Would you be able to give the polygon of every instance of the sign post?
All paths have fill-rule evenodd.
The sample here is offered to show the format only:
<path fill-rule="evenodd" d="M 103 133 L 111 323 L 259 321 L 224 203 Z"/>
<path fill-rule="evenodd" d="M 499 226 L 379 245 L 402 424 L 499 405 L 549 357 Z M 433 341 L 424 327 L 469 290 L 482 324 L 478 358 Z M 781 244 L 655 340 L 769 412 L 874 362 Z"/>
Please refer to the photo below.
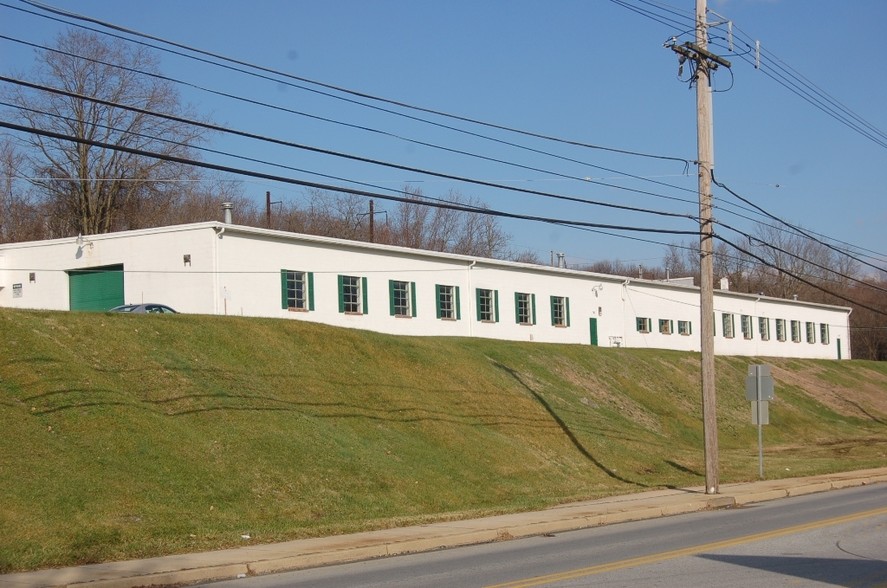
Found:
<path fill-rule="evenodd" d="M 757 425 L 758 429 L 759 473 L 759 478 L 764 479 L 763 466 L 763 425 L 769 424 L 769 401 L 774 398 L 774 387 L 769 365 L 749 365 L 746 380 L 746 398 L 751 401 L 752 423 Z"/>

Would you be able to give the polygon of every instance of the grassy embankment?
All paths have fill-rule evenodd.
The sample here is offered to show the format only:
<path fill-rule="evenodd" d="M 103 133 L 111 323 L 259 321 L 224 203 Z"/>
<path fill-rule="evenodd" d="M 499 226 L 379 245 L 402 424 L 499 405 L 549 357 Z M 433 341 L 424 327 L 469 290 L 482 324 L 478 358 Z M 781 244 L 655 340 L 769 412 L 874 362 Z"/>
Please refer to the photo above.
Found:
<path fill-rule="evenodd" d="M 192 551 L 543 507 L 557 503 L 666 486 L 702 485 L 704 478 L 697 354 L 458 339 L 401 338 L 290 321 L 196 316 L 144 316 L 4 311 L 0 320 L 0 572 Z M 765 428 L 765 472 L 771 478 L 883 466 L 887 461 L 887 363 L 766 360 L 774 366 L 778 398 L 770 407 L 771 424 Z M 743 391 L 747 357 L 717 359 L 721 482 L 757 478 L 757 435 Z"/>

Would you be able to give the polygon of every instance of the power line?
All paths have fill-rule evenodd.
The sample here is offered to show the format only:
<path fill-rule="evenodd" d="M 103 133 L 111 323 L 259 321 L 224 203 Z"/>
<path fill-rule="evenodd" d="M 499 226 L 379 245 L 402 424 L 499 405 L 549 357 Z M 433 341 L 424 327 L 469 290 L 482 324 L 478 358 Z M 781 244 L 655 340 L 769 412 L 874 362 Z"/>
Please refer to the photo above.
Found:
<path fill-rule="evenodd" d="M 651 5 L 651 3 L 643 0 L 639 0 L 645 4 Z M 36 3 L 30 2 L 26 2 L 26 3 L 34 5 L 38 5 Z M 425 173 L 421 170 L 414 170 L 420 173 Z M 541 171 L 543 170 L 538 170 L 534 168 L 527 168 L 529 169 L 533 169 L 536 171 Z M 262 162 L 258 160 L 252 160 L 262 163 L 268 163 L 266 162 Z M 225 153 L 223 152 L 215 151 L 216 153 L 220 153 L 224 154 Z M 732 212 L 728 211 L 726 211 L 732 214 L 737 214 Z M 225 155 L 234 156 L 231 154 L 225 154 Z M 505 163 L 507 164 L 509 162 L 502 162 L 500 163 Z M 332 88 L 336 88 L 335 86 L 331 86 Z M 504 187 L 502 188 L 508 189 L 508 187 Z M 305 172 L 308 173 L 315 173 L 313 172 Z M 449 177 L 447 176 L 440 176 L 443 177 Z M 577 178 L 570 178 L 573 179 L 579 179 Z M 619 4 L 619 1 L 615 3 Z M 472 119 L 466 119 L 470 121 Z M 535 191 L 531 191 L 532 194 Z M 431 112 L 436 112 L 434 111 L 428 111 Z M 7 5 L 3 4 L 5 5 L 3 6 L 9 6 Z M 396 103 L 394 104 L 400 104 L 398 103 L 394 102 Z M 442 114 L 440 113 L 435 113 L 438 114 Z M 381 132 L 385 132 L 383 131 L 378 131 Z M 682 160 L 685 161 L 686 164 L 686 160 Z M 319 174 L 317 175 L 321 175 L 323 174 Z M 346 180 L 344 181 L 348 181 L 350 180 Z M 293 169 L 295 168 L 290 168 Z M 341 178 L 336 178 L 339 179 Z M 879 269 L 881 268 L 876 268 Z"/>
<path fill-rule="evenodd" d="M 294 185 L 405 203 L 423 205 L 466 212 L 479 212 L 478 208 L 448 203 L 431 203 L 419 201 L 413 198 L 408 198 L 370 192 L 339 186 L 323 184 L 260 172 L 194 160 L 77 137 L 51 131 L 37 129 L 0 120 L 0 127 L 24 133 L 35 134 L 51 138 L 149 157 L 175 163 L 185 164 L 221 172 L 258 178 Z M 587 227 L 636 232 L 645 232 L 663 234 L 671 234 L 694 235 L 699 233 L 691 231 L 640 227 L 587 222 L 513 213 L 491 209 L 483 209 L 484 214 L 506 218 L 544 222 L 564 226 Z"/>
<path fill-rule="evenodd" d="M 51 13 L 95 24 L 131 35 L 159 42 L 191 52 L 290 79 L 299 81 L 345 94 L 375 101 L 406 109 L 478 125 L 485 127 L 564 144 L 626 155 L 680 162 L 687 166 L 692 162 L 685 158 L 652 154 L 603 146 L 561 138 L 484 121 L 411 104 L 370 94 L 288 73 L 229 57 L 151 35 L 94 18 L 63 10 L 31 0 L 19 0 L 20 2 Z M 159 50 L 202 61 L 214 65 L 280 83 L 286 82 L 200 58 L 115 35 L 110 35 L 131 42 L 136 42 Z M 488 138 L 463 130 L 358 102 L 338 96 L 323 93 L 323 95 L 404 117 L 483 138 Z M 49 17 L 0 2 L 1 6 L 47 18 Z M 298 86 L 294 87 L 314 92 L 319 91 Z M 74 23 L 59 21 L 69 25 Z"/>
<path fill-rule="evenodd" d="M 799 234 L 836 252 L 846 256 L 853 260 L 877 270 L 883 272 L 887 270 L 866 262 L 851 254 L 815 237 L 811 234 L 796 226 L 770 213 L 737 193 L 724 184 L 716 180 L 712 170 L 712 180 L 714 184 L 726 190 L 732 195 L 743 202 L 753 207 L 766 216 L 788 227 Z"/>
<path fill-rule="evenodd" d="M 803 257 L 795 253 L 786 250 L 771 243 L 768 243 L 741 230 L 719 221 L 715 220 L 716 224 L 734 232 L 748 239 L 749 243 L 756 242 L 763 246 L 786 255 L 810 265 L 828 272 L 840 277 L 866 286 L 873 289 L 887 293 L 887 289 L 848 275 L 829 267 Z"/>
<path fill-rule="evenodd" d="M 691 214 L 674 213 L 592 200 L 494 183 L 476 179 L 403 165 L 283 140 L 232 129 L 212 124 L 105 100 L 0 75 L 0 81 L 10 83 L 32 89 L 48 92 L 73 98 L 95 102 L 100 104 L 203 128 L 316 153 L 338 157 L 350 160 L 393 168 L 477 185 L 533 195 L 627 211 L 644 213 L 674 218 L 695 219 Z"/>
<path fill-rule="evenodd" d="M 593 184 L 669 200 L 674 200 L 689 203 L 690 200 L 625 187 L 588 177 L 582 177 L 517 163 L 431 143 L 363 125 L 359 125 L 316 115 L 208 88 L 189 82 L 152 72 L 148 72 L 64 51 L 0 34 L 0 38 L 35 48 L 102 65 L 190 87 L 204 92 L 254 105 L 368 132 L 374 133 L 427 147 L 526 170 L 549 174 L 567 179 L 584 181 Z M 557 159 L 608 172 L 617 174 L 621 177 L 635 179 L 666 187 L 688 192 L 692 190 L 664 182 L 568 157 L 482 135 L 475 135 L 491 141 Z"/>
<path fill-rule="evenodd" d="M 865 309 L 887 317 L 887 312 L 862 303 L 843 295 L 825 288 L 815 283 L 785 269 L 777 266 L 752 253 L 719 235 L 715 233 L 714 237 L 743 254 L 747 255 L 764 265 L 824 293 L 849 303 L 857 307 Z"/>
<path fill-rule="evenodd" d="M 455 150 L 444 147 L 423 142 L 417 141 L 419 143 L 427 146 L 452 151 L 458 153 L 489 160 L 507 165 L 512 165 L 535 171 L 549 173 L 570 179 L 580 179 L 618 189 L 623 189 L 651 196 L 669 199 L 673 199 L 679 201 L 687 201 L 682 199 L 649 192 L 633 190 L 619 186 L 604 183 L 568 175 L 564 174 L 558 174 L 555 172 L 551 172 L 528 166 L 523 166 L 506 161 L 493 158 L 488 158 L 484 156 L 470 153 L 459 150 Z M 213 54 L 189 47 L 185 45 L 178 44 L 155 37 L 153 37 L 114 25 L 100 21 L 96 19 L 92 19 L 88 17 L 82 17 L 82 19 L 100 24 L 112 28 L 148 38 L 156 39 L 160 41 L 201 53 L 222 59 L 229 60 L 229 58 Z M 641 3 L 675 15 L 680 15 L 680 13 L 675 10 L 674 7 L 670 7 L 666 4 L 662 3 L 657 3 L 662 6 L 654 6 L 654 3 L 644 0 L 637 0 Z M 76 15 L 73 13 L 67 13 L 64 11 L 60 11 L 56 10 L 51 7 L 47 7 L 35 2 L 31 2 L 24 0 L 23 1 L 27 4 L 61 14 L 74 18 L 81 18 L 80 15 Z M 199 86 L 171 78 L 167 78 L 164 76 L 159 76 L 159 77 L 180 83 L 192 86 L 202 90 L 219 94 L 237 99 L 241 99 L 241 98 L 233 95 L 214 91 L 199 87 Z M 576 160 L 569 158 L 562 158 L 571 161 L 584 165 L 595 167 L 616 173 L 624 173 L 617 170 L 611 170 Z M 503 143 L 520 148 L 529 149 L 534 152 L 543 154 L 554 157 L 561 157 L 556 155 L 514 144 L 507 142 Z M 360 127 L 359 125 L 352 125 L 358 128 L 362 128 L 369 131 L 382 133 L 391 135 L 403 140 L 411 141 L 413 140 L 401 137 L 376 129 L 372 129 L 364 127 Z M 316 82 L 295 76 L 289 76 L 295 79 L 303 80 L 312 83 L 316 83 L 322 86 L 344 91 L 345 89 Z M 31 11 L 23 10 L 19 8 L 10 6 L 4 3 L 0 3 L 0 5 L 19 10 L 45 18 L 51 18 Z M 45 47 L 39 46 L 15 39 L 7 37 L 2 37 L 16 42 L 20 42 L 39 47 L 45 50 L 54 50 Z M 267 70 L 267 68 L 263 68 L 235 60 L 230 60 L 235 63 L 242 63 L 242 64 L 272 72 L 275 70 Z M 674 186 L 663 182 L 655 182 L 666 186 L 682 190 L 687 190 L 678 186 Z M 643 179 L 650 182 L 651 180 L 630 174 L 624 174 L 628 177 L 631 177 L 637 179 Z M 337 124 L 343 124 L 348 125 L 348 123 L 344 123 L 340 121 L 335 121 L 331 119 L 323 119 Z M 314 116 L 309 114 L 296 111 L 289 111 L 294 113 L 306 116 Z M 111 35 L 131 42 L 137 42 L 127 38 L 116 35 Z M 274 108 L 279 108 L 256 101 L 251 102 Z M 168 50 L 148 44 L 146 44 L 147 46 L 166 51 Z M 623 6 L 628 7 L 626 2 L 613 2 Z M 447 114 L 445 113 L 439 113 L 435 111 L 428 111 L 438 114 Z M 289 75 L 279 72 L 274 72 L 281 75 Z M 491 140 L 500 141 L 497 139 L 486 137 Z M 395 101 L 391 101 L 391 103 L 402 104 Z M 197 59 L 192 56 L 185 56 L 193 59 Z M 212 62 L 207 62 L 216 65 L 222 65 Z M 737 213 L 729 211 L 732 215 Z M 686 164 L 688 160 L 682 160 Z M 358 95 L 364 95 L 360 93 L 355 93 Z M 85 26 L 90 30 L 95 30 Z M 182 55 L 181 53 L 175 52 L 177 54 Z M 139 72 L 143 74 L 148 72 Z M 689 20 L 689 16 L 685 18 Z M 78 27 L 82 25 L 74 25 Z M 107 64 L 113 66 L 115 64 Z M 282 109 L 286 111 L 290 109 Z M 324 117 L 318 117 L 322 119 Z M 472 119 L 466 119 L 470 121 Z"/>
<path fill-rule="evenodd" d="M 877 135 L 887 140 L 886 134 L 854 112 L 813 82 L 770 51 L 765 47 L 761 47 L 758 53 L 760 57 L 760 68 L 766 74 L 765 68 L 769 64 L 773 73 L 770 77 L 788 89 L 806 100 L 827 114 L 868 138 L 878 142 L 870 133 Z M 754 51 L 749 42 L 753 42 L 752 37 L 735 24 L 732 29 L 747 39 L 739 41 L 747 47 L 745 52 L 737 55 L 750 63 L 749 55 Z M 846 117 L 857 121 L 852 123 Z M 865 128 L 860 128 L 856 123 Z"/>

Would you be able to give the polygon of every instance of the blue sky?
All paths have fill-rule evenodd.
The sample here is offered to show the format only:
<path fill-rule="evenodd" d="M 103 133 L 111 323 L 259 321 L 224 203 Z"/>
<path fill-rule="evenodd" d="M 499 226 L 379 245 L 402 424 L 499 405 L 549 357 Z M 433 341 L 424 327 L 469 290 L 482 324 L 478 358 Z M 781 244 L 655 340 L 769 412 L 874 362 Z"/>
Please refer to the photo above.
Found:
<path fill-rule="evenodd" d="M 662 44 L 687 29 L 656 22 L 608 0 L 517 1 L 302 1 L 156 0 L 150 3 L 101 0 L 49 0 L 49 4 L 202 49 L 318 81 L 461 116 L 600 146 L 694 160 L 696 152 L 695 91 L 677 77 L 677 57 Z M 696 215 L 696 168 L 685 173 L 684 164 L 557 144 L 413 112 L 419 116 L 536 150 L 518 149 L 289 87 L 162 53 L 160 66 L 165 74 L 228 93 L 515 164 L 506 165 L 253 106 L 181 87 L 183 99 L 218 123 L 246 131 L 414 167 L 523 188 L 635 207 Z M 714 123 L 716 177 L 743 196 L 788 221 L 869 250 L 886 253 L 885 148 L 834 120 L 726 49 L 716 49 L 734 65 L 715 74 Z M 805 0 L 710 0 L 709 8 L 732 21 L 743 39 L 759 39 L 764 49 L 878 129 L 887 130 L 887 89 L 881 37 L 887 6 L 882 0 L 815 1 Z M 418 185 L 428 196 L 445 197 L 453 190 L 511 212 L 598 223 L 695 230 L 694 222 L 545 198 L 306 153 L 218 135 L 210 147 L 395 190 Z M 551 250 L 562 251 L 572 265 L 608 258 L 632 264 L 660 265 L 663 245 L 527 221 L 502 221 L 515 250 L 530 250 L 546 261 Z M 0 34 L 37 43 L 48 43 L 64 25 L 1 6 Z M 245 193 L 262 200 L 267 189 L 277 201 L 305 199 L 299 187 L 245 179 Z M 33 53 L 10 41 L 0 39 L 0 68 L 4 72 L 28 70 Z M 342 186 L 347 183 L 206 153 L 205 160 Z M 695 8 L 693 0 L 627 0 L 639 9 L 664 8 L 679 22 Z M 751 222 L 729 214 L 737 200 L 717 189 L 718 219 L 750 231 Z M 629 234 L 666 244 L 687 237 Z M 2 0 L 12 6 L 27 7 L 16 0 Z"/>

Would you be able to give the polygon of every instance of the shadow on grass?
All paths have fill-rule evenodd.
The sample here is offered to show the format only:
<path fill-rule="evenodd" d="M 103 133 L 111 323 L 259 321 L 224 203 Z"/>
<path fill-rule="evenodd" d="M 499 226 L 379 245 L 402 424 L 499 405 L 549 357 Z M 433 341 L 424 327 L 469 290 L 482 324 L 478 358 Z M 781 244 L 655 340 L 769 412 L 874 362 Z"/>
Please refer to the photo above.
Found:
<path fill-rule="evenodd" d="M 464 402 L 453 404 L 452 410 L 442 411 L 433 406 L 423 404 L 420 400 L 401 402 L 394 406 L 368 401 L 364 404 L 354 402 L 295 400 L 280 398 L 270 394 L 244 392 L 234 393 L 223 390 L 217 392 L 187 393 L 164 398 L 145 398 L 122 401 L 119 393 L 109 388 L 68 388 L 25 396 L 22 401 L 29 404 L 38 403 L 31 410 L 31 415 L 46 415 L 74 410 L 97 408 L 122 407 L 152 412 L 163 416 L 176 417 L 215 412 L 288 412 L 318 418 L 363 419 L 399 423 L 436 422 L 464 426 L 489 426 L 529 428 L 542 430 L 555 427 L 548 418 L 529 418 L 495 412 L 458 409 L 465 408 Z M 323 385 L 339 389 L 358 388 L 364 390 L 376 386 L 368 383 L 326 380 Z M 465 390 L 434 390 L 435 394 L 462 393 Z M 382 388 L 415 389 L 415 387 L 384 384 Z M 219 374 L 227 373 L 216 370 Z"/>
<path fill-rule="evenodd" d="M 571 430 L 567 424 L 562 420 L 552 407 L 541 395 L 523 380 L 519 374 L 512 369 L 493 360 L 492 365 L 506 373 L 531 394 L 537 401 L 548 413 L 579 452 L 603 472 L 608 476 L 616 480 L 627 484 L 645 488 L 649 487 L 648 485 L 622 477 L 599 461 L 592 453 L 587 450 Z"/>

